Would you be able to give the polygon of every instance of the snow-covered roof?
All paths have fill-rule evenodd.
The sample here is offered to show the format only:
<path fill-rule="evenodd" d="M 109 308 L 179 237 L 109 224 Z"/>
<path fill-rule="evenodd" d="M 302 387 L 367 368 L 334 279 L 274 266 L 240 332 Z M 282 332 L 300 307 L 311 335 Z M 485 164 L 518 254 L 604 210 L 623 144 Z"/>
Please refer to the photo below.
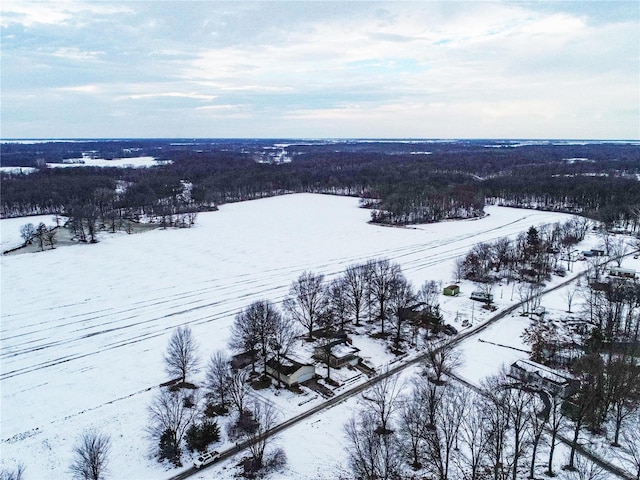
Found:
<path fill-rule="evenodd" d="M 520 359 L 513 363 L 512 365 L 529 373 L 536 374 L 543 378 L 556 384 L 565 384 L 572 380 L 572 378 L 562 373 L 538 363 L 528 360 Z"/>
<path fill-rule="evenodd" d="M 335 346 L 332 350 L 332 355 L 337 358 L 343 358 L 349 355 L 354 355 L 358 353 L 360 349 L 343 343 Z"/>

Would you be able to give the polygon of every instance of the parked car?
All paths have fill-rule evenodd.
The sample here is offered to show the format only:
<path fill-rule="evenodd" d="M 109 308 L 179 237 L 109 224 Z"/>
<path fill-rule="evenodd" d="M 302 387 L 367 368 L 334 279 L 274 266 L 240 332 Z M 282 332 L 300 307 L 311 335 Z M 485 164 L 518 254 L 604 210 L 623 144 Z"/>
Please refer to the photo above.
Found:
<path fill-rule="evenodd" d="M 209 452 L 206 452 L 199 456 L 194 462 L 194 467 L 197 469 L 215 462 L 220 458 L 220 453 L 217 451 L 213 451 Z"/>
<path fill-rule="evenodd" d="M 454 335 L 458 333 L 458 331 L 456 328 L 449 324 L 445 324 L 442 328 L 442 330 L 445 334 L 450 335 Z"/>

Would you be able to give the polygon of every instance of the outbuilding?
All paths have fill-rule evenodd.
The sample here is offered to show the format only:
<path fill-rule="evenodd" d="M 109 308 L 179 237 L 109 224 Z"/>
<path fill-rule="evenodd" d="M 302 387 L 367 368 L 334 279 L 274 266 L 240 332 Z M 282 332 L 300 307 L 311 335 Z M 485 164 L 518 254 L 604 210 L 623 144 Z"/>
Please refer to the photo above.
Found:
<path fill-rule="evenodd" d="M 443 291 L 443 294 L 447 296 L 456 296 L 460 293 L 460 289 L 458 285 L 450 285 L 446 287 L 445 287 Z"/>

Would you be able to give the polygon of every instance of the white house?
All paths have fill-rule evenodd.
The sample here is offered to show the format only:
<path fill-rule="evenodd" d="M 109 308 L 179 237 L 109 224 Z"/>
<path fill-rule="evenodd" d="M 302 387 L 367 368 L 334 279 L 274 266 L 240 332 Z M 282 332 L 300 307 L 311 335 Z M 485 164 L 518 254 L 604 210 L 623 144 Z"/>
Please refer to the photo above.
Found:
<path fill-rule="evenodd" d="M 521 359 L 516 361 L 511 365 L 509 375 L 514 378 L 528 385 L 545 391 L 554 395 L 558 395 L 564 398 L 574 393 L 578 386 L 578 381 L 573 378 L 569 375 L 555 370 L 533 361 Z"/>
<path fill-rule="evenodd" d="M 288 357 L 282 357 L 279 362 L 274 358 L 267 361 L 266 367 L 267 373 L 277 380 L 279 379 L 288 386 L 290 386 L 301 383 L 315 377 L 315 369 L 314 365 L 302 363 Z"/>

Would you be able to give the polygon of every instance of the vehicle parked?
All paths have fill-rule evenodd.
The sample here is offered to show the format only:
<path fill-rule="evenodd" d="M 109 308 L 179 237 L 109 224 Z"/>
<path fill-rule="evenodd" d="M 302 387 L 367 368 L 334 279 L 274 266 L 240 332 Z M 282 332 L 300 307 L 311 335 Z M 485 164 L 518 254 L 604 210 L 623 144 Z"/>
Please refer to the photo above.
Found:
<path fill-rule="evenodd" d="M 215 462 L 220 458 L 220 453 L 217 451 L 213 451 L 209 452 L 206 452 L 199 456 L 194 462 L 194 467 L 197 469 Z"/>
<path fill-rule="evenodd" d="M 442 330 L 445 334 L 450 335 L 454 335 L 458 333 L 458 331 L 456 328 L 449 324 L 445 324 L 442 328 Z"/>

